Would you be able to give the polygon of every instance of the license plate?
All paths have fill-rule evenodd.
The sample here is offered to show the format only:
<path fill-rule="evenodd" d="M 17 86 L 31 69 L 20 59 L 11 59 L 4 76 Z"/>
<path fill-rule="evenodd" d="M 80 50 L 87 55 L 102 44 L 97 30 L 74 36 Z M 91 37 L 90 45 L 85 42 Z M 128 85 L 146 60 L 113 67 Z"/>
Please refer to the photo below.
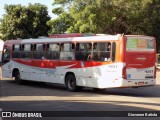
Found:
<path fill-rule="evenodd" d="M 138 82 L 138 85 L 144 85 L 144 82 Z"/>

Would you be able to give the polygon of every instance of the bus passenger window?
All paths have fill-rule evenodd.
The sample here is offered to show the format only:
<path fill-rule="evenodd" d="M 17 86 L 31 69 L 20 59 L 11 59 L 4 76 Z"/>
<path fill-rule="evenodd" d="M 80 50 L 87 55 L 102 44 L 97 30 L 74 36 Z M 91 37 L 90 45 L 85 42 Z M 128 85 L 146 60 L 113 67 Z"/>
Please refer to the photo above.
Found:
<path fill-rule="evenodd" d="M 12 50 L 12 58 L 20 58 L 20 52 L 21 54 L 20 49 L 20 45 L 13 45 Z"/>
<path fill-rule="evenodd" d="M 96 42 L 98 43 L 94 43 L 93 46 L 93 54 L 92 59 L 95 61 L 110 61 L 110 55 L 111 47 L 111 43 L 109 42 L 105 43 L 107 42 Z"/>
<path fill-rule="evenodd" d="M 33 45 L 29 44 L 23 44 L 22 47 L 21 58 L 28 59 L 32 58 L 31 46 Z"/>
<path fill-rule="evenodd" d="M 107 51 L 111 51 L 111 43 L 108 43 L 107 46 Z"/>
<path fill-rule="evenodd" d="M 45 59 L 46 54 L 45 56 L 46 53 L 45 50 L 45 46 L 47 45 L 44 44 L 34 44 L 34 48 L 33 57 L 35 59 Z"/>
<path fill-rule="evenodd" d="M 76 46 L 76 53 L 75 57 L 76 55 L 76 60 L 88 60 L 88 61 L 92 59 L 92 43 L 77 43 Z"/>
<path fill-rule="evenodd" d="M 61 45 L 60 58 L 62 60 L 74 60 L 74 48 L 73 50 L 74 46 L 73 48 L 73 43 L 62 43 Z"/>
<path fill-rule="evenodd" d="M 47 44 L 47 48 L 46 59 L 48 59 L 53 60 L 51 59 L 55 60 L 53 59 L 59 59 L 59 49 L 60 47 L 58 43 L 56 44 Z"/>
<path fill-rule="evenodd" d="M 83 56 L 80 51 L 80 44 L 78 43 L 76 43 L 76 56 L 75 54 L 76 60 L 83 60 L 83 57 L 81 56 Z"/>
<path fill-rule="evenodd" d="M 106 44 L 107 49 L 106 53 L 106 57 L 104 61 L 110 61 L 111 59 L 111 44 L 112 43 L 108 42 Z"/>
<path fill-rule="evenodd" d="M 98 48 L 97 43 L 94 43 L 93 46 L 93 54 L 92 59 L 95 61 L 100 61 L 100 52 Z"/>
<path fill-rule="evenodd" d="M 98 50 L 97 43 L 94 43 L 93 46 L 93 52 L 98 52 Z"/>
<path fill-rule="evenodd" d="M 72 45 L 71 51 L 74 51 L 75 47 L 75 44 L 73 42 Z"/>
<path fill-rule="evenodd" d="M 112 44 L 112 61 L 114 62 L 115 61 L 116 49 L 116 43 L 114 41 Z"/>
<path fill-rule="evenodd" d="M 62 42 L 60 46 L 60 51 L 64 51 L 64 44 Z"/>

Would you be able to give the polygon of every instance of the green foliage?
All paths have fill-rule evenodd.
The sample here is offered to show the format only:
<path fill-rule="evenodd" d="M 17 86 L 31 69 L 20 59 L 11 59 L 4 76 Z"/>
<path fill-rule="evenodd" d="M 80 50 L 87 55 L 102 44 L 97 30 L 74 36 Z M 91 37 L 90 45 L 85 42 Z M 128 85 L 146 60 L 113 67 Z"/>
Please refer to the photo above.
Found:
<path fill-rule="evenodd" d="M 151 1 L 149 0 L 134 0 L 130 1 L 126 0 L 111 0 L 113 1 L 107 0 L 63 0 L 65 1 L 59 0 L 55 0 L 53 4 L 53 5 L 57 5 L 61 6 L 58 8 L 54 8 L 53 10 L 55 14 L 60 14 L 60 16 L 54 21 L 59 20 L 60 20 L 64 21 L 64 17 L 61 17 L 64 11 L 60 13 L 59 10 L 63 11 L 62 10 L 62 8 L 66 10 L 70 16 L 70 18 L 74 18 L 69 22 L 73 23 L 67 28 L 66 27 L 66 31 L 70 33 L 73 32 L 97 33 L 107 33 L 111 34 L 120 33 L 134 33 L 143 34 L 143 32 L 141 26 L 141 22 L 143 23 L 143 19 L 144 15 L 143 14 L 146 3 L 147 4 Z M 52 24 L 57 24 L 57 22 L 52 22 Z M 63 33 L 60 30 L 59 33 Z M 69 7 L 67 7 L 68 5 L 69 3 Z M 140 23 L 140 24 L 136 24 L 139 23 Z"/>
<path fill-rule="evenodd" d="M 151 3 L 147 5 L 145 13 L 146 16 L 145 23 L 147 29 L 144 29 L 144 32 L 147 34 L 155 37 L 157 41 L 157 51 L 160 52 L 160 0 L 152 0 L 152 1 Z"/>
<path fill-rule="evenodd" d="M 71 28 L 76 28 L 75 31 L 83 32 L 106 33 L 112 34 L 121 33 L 136 33 L 140 34 L 144 32 L 142 31 L 141 30 L 141 24 L 137 24 L 143 22 L 143 4 L 147 4 L 149 2 L 143 3 L 142 0 L 134 0 L 130 1 L 124 0 L 111 0 L 113 1 L 107 0 L 76 0 L 76 1 L 70 9 L 70 12 L 75 21 L 74 25 L 75 26 Z M 85 30 L 84 28 L 85 25 Z"/>
<path fill-rule="evenodd" d="M 74 20 L 71 15 L 68 11 L 73 1 L 74 0 L 54 0 L 54 3 L 51 5 L 56 6 L 52 11 L 54 14 L 59 15 L 57 19 L 51 20 L 47 22 L 47 25 L 51 27 L 50 32 L 49 30 L 49 34 L 57 34 L 64 33 L 68 30 L 67 29 L 73 25 L 73 20 Z"/>
<path fill-rule="evenodd" d="M 53 7 L 58 6 L 58 8 L 54 8 L 53 10 L 55 14 L 59 14 L 59 17 L 51 21 L 49 25 L 50 25 L 52 29 L 52 33 L 62 33 L 66 32 L 71 33 L 77 32 L 84 33 L 98 33 L 115 34 L 119 33 L 130 34 L 139 34 L 150 35 L 160 39 L 160 0 L 107 0 L 55 0 L 53 4 Z M 62 17 L 63 13 L 67 13 L 69 17 L 68 18 Z M 57 24 L 58 23 L 62 25 L 60 28 L 56 26 Z M 158 48 L 160 49 L 160 45 Z M 67 22 L 64 21 L 69 21 Z"/>
<path fill-rule="evenodd" d="M 52 10 L 52 14 L 53 13 L 58 15 L 63 13 L 64 12 L 62 7 L 58 7 L 60 8 L 56 8 Z"/>
<path fill-rule="evenodd" d="M 65 33 L 68 27 L 70 27 L 71 23 L 72 25 L 71 21 L 72 19 L 68 13 L 64 12 L 58 17 L 58 19 L 48 21 L 47 24 L 49 27 L 50 25 L 52 29 L 50 29 L 49 34 L 56 34 Z"/>
<path fill-rule="evenodd" d="M 27 7 L 19 5 L 5 5 L 4 9 L 6 10 L 6 15 L 5 13 L 2 20 L 1 18 L 0 31 L 1 35 L 2 33 L 2 38 L 0 38 L 4 40 L 8 39 L 25 38 L 35 38 L 39 36 L 47 36 L 48 34 L 49 26 L 46 25 L 46 22 L 50 20 L 50 18 L 48 15 L 47 7 L 43 5 L 39 4 L 33 4 L 35 5 L 29 4 L 29 6 Z"/>

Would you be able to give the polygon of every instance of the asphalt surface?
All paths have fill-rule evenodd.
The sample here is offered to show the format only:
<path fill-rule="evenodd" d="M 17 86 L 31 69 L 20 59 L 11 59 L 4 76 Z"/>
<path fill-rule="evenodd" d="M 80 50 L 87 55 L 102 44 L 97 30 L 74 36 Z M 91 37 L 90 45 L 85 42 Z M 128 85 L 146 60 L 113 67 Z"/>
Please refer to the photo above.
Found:
<path fill-rule="evenodd" d="M 67 91 L 65 87 L 61 85 L 50 84 L 48 83 L 26 82 L 22 85 L 17 85 L 14 80 L 8 79 L 4 79 L 0 80 L 0 108 L 2 108 L 2 111 L 59 111 L 88 111 L 132 111 L 160 111 L 160 70 L 157 73 L 157 85 L 149 87 L 143 87 L 135 89 L 133 88 L 116 88 L 108 89 L 103 92 L 96 92 L 89 88 L 85 88 L 80 92 L 71 92 Z M 152 119 L 155 120 L 160 120 L 160 117 L 53 117 L 51 118 L 36 118 L 39 120 L 44 119 L 62 120 L 60 119 L 69 120 L 74 120 L 78 119 L 83 120 L 101 120 L 112 119 L 110 120 L 130 119 L 135 120 L 133 119 L 143 120 L 141 119 L 148 120 Z M 30 119 L 32 118 L 3 118 L 3 120 L 13 120 Z M 73 115 L 77 113 L 73 113 Z M 92 113 L 95 114 L 97 113 Z"/>

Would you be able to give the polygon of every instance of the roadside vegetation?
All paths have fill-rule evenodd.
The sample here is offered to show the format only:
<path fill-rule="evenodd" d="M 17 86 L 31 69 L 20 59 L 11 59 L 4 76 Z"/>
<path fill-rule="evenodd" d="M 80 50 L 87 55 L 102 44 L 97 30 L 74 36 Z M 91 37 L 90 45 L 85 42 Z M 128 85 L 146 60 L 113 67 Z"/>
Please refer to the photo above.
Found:
<path fill-rule="evenodd" d="M 51 34 L 70 33 L 92 33 L 115 34 L 121 33 L 128 34 L 137 34 L 153 36 L 157 39 L 157 49 L 160 49 L 160 0 L 129 0 L 131 1 L 125 0 L 54 0 L 53 4 L 53 14 L 57 15 L 57 17 L 52 19 L 48 16 L 47 6 L 39 4 L 29 4 L 29 6 L 13 5 L 5 5 L 4 10 L 5 8 L 6 12 L 1 20 L 0 25 L 0 37 L 4 40 L 8 39 L 23 38 L 35 38 L 39 36 L 46 36 Z"/>

